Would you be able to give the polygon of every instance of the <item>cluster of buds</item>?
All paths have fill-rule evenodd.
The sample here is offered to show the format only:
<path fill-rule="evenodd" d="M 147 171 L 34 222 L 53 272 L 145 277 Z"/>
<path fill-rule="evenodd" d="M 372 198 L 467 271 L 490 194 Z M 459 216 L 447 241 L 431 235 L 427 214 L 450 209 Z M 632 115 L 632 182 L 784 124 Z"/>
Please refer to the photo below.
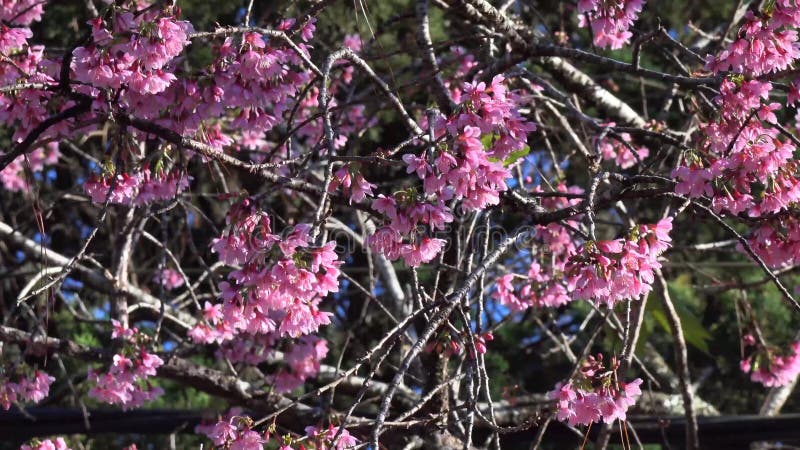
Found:
<path fill-rule="evenodd" d="M 425 352 L 443 354 L 447 357 L 454 355 L 460 355 L 465 342 L 470 338 L 466 333 L 461 333 L 453 337 L 450 332 L 446 331 L 439 336 L 439 338 L 428 343 L 425 348 Z M 475 358 L 477 354 L 485 354 L 487 350 L 487 342 L 493 341 L 495 336 L 490 332 L 485 332 L 481 334 L 473 334 L 472 339 L 474 347 L 474 351 L 470 351 L 470 357 Z"/>

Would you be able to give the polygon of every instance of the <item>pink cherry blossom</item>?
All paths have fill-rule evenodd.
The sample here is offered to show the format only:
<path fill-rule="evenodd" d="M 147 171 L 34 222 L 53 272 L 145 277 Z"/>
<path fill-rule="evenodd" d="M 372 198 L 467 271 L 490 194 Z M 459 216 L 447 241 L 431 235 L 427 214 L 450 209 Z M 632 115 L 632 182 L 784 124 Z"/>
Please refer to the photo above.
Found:
<path fill-rule="evenodd" d="M 163 285 L 166 289 L 170 290 L 178 288 L 184 284 L 184 279 L 176 269 L 165 268 L 158 273 L 154 277 L 154 281 Z"/>
<path fill-rule="evenodd" d="M 7 167 L 0 171 L 0 184 L 7 190 L 13 192 L 21 192 L 30 190 L 29 179 L 25 172 L 28 167 L 32 173 L 40 173 L 47 166 L 52 165 L 57 163 L 60 157 L 57 143 L 53 142 L 44 147 L 36 148 L 25 156 L 20 156 L 10 163 Z"/>
<path fill-rule="evenodd" d="M 27 28 L 10 28 L 4 25 L 0 25 L 0 53 L 7 55 L 13 50 L 22 48 L 23 46 L 27 44 L 27 39 L 32 38 L 32 32 Z"/>
<path fill-rule="evenodd" d="M 630 238 L 608 241 L 588 242 L 576 255 L 572 257 L 565 267 L 568 288 L 576 298 L 589 300 L 612 307 L 616 302 L 631 299 L 637 299 L 650 292 L 654 277 L 653 272 L 662 266 L 657 258 L 670 246 L 669 232 L 672 228 L 672 218 L 666 218 L 653 225 L 642 225 L 632 230 Z"/>
<path fill-rule="evenodd" d="M 27 444 L 23 444 L 18 450 L 70 450 L 65 441 L 64 438 L 59 437 L 54 440 L 49 439 L 42 441 L 35 439 Z"/>
<path fill-rule="evenodd" d="M 356 447 L 361 442 L 350 434 L 347 430 L 342 427 L 336 427 L 332 424 L 326 429 L 322 429 L 312 426 L 307 426 L 305 430 L 307 437 L 315 444 L 317 449 L 322 450 L 344 450 Z M 339 433 L 338 439 L 334 442 L 334 437 Z"/>
<path fill-rule="evenodd" d="M 196 433 L 203 434 L 210 438 L 216 447 L 234 450 L 263 450 L 265 445 L 269 440 L 269 433 L 262 434 L 252 429 L 253 421 L 250 417 L 241 415 L 241 409 L 237 408 L 233 408 L 217 422 L 212 424 L 198 425 L 195 429 Z"/>
<path fill-rule="evenodd" d="M 579 0 L 578 5 L 579 19 L 581 27 L 591 26 L 595 46 L 601 47 L 609 47 L 613 49 L 621 48 L 630 41 L 632 34 L 629 30 L 637 18 L 645 2 L 644 0 Z"/>
<path fill-rule="evenodd" d="M 560 421 L 565 422 L 572 426 L 579 425 L 589 425 L 597 422 L 612 423 L 616 420 L 626 421 L 627 410 L 636 403 L 641 394 L 640 386 L 643 381 L 638 378 L 630 382 L 619 382 L 614 374 L 617 367 L 616 361 L 612 358 L 612 366 L 607 371 L 600 356 L 596 359 L 590 356 L 583 364 L 575 380 L 571 380 L 566 383 L 558 383 L 553 391 L 549 393 L 550 398 L 557 402 L 556 418 Z"/>
<path fill-rule="evenodd" d="M 604 136 L 595 142 L 595 147 L 600 153 L 604 160 L 614 160 L 621 169 L 627 169 L 643 161 L 649 154 L 649 148 L 642 146 L 633 146 L 630 134 L 626 133 L 619 133 L 619 135 L 614 137 Z M 615 126 L 615 123 L 610 122 L 603 125 L 611 127 Z"/>
<path fill-rule="evenodd" d="M 792 343 L 787 351 L 782 351 L 772 348 L 768 348 L 756 342 L 750 335 L 750 339 L 744 339 L 744 349 L 750 355 L 740 361 L 740 366 L 742 371 L 750 374 L 751 381 L 760 383 L 767 387 L 784 386 L 793 382 L 800 372 L 800 341 Z"/>
<path fill-rule="evenodd" d="M 274 333 L 295 338 L 317 331 L 320 326 L 329 324 L 331 314 L 320 310 L 319 305 L 323 297 L 338 290 L 339 261 L 335 251 L 335 242 L 330 242 L 320 247 L 311 247 L 310 228 L 307 224 L 298 224 L 284 238 L 272 235 L 268 216 L 250 207 L 246 201 L 231 209 L 229 216 L 229 229 L 212 243 L 212 248 L 226 264 L 244 266 L 229 273 L 227 281 L 220 283 L 222 305 L 206 305 L 204 314 L 210 325 L 199 324 L 189 333 L 198 342 L 227 341 L 242 333 L 253 336 Z"/>
<path fill-rule="evenodd" d="M 373 196 L 373 189 L 377 187 L 376 185 L 367 181 L 361 173 L 357 172 L 358 167 L 354 166 L 344 166 L 335 172 L 333 179 L 330 184 L 328 190 L 332 192 L 341 186 L 343 193 L 350 196 L 350 203 L 358 203 L 363 201 L 367 195 Z"/>
<path fill-rule="evenodd" d="M 430 262 L 441 250 L 445 242 L 444 240 L 432 238 L 423 237 L 418 244 L 406 244 L 401 247 L 400 252 L 407 265 L 414 267 L 421 265 L 419 264 Z"/>
<path fill-rule="evenodd" d="M 108 202 L 128 205 L 132 203 L 136 197 L 138 192 L 140 182 L 138 174 L 133 176 L 124 173 L 111 178 L 93 176 L 83 184 L 84 191 L 89 195 L 94 203 L 103 204 L 108 200 Z"/>
<path fill-rule="evenodd" d="M 88 378 L 94 385 L 89 392 L 90 396 L 105 403 L 122 405 L 124 409 L 135 408 L 153 400 L 163 394 L 163 388 L 151 386 L 147 379 L 156 375 L 157 369 L 163 365 L 164 361 L 158 356 L 148 352 L 144 346 L 138 343 L 140 339 L 138 330 L 134 328 L 128 328 L 112 319 L 113 330 L 112 337 L 124 341 L 124 348 L 126 353 L 118 353 L 113 356 L 111 365 L 104 374 L 90 368 Z"/>
<path fill-rule="evenodd" d="M 302 385 L 306 379 L 313 378 L 319 373 L 321 361 L 324 359 L 328 352 L 327 341 L 311 336 L 304 336 L 298 340 L 284 358 L 284 362 L 288 365 L 287 370 L 281 371 L 275 376 L 275 388 L 277 392 L 281 393 L 290 391 Z"/>
<path fill-rule="evenodd" d="M 0 377 L 0 406 L 7 411 L 15 402 L 23 402 L 38 403 L 45 399 L 48 395 L 51 384 L 55 381 L 55 378 L 40 370 L 34 370 L 32 374 L 19 377 L 17 381 L 12 381 L 5 377 Z"/>
<path fill-rule="evenodd" d="M 737 72 L 759 75 L 771 72 L 785 70 L 800 54 L 800 46 L 798 42 L 797 32 L 794 28 L 799 25 L 796 5 L 788 2 L 777 2 L 773 13 L 769 16 L 756 15 L 751 11 L 747 11 L 745 18 L 745 23 L 737 37 L 726 49 L 716 56 L 709 55 L 706 59 L 706 67 L 716 72 L 730 70 Z"/>
<path fill-rule="evenodd" d="M 41 20 L 45 3 L 40 0 L 5 0 L 2 4 L 2 8 L 0 8 L 0 19 L 4 22 L 12 22 L 19 25 L 28 25 L 33 22 Z"/>

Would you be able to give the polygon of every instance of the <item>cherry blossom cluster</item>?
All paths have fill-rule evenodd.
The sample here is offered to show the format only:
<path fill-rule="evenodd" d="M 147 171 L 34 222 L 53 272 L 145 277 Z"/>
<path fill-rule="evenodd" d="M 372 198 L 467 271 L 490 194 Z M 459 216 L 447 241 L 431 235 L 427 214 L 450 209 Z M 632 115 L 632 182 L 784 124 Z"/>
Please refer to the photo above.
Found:
<path fill-rule="evenodd" d="M 283 362 L 285 366 L 272 376 L 273 383 L 275 391 L 279 393 L 289 392 L 301 386 L 306 380 L 317 376 L 320 370 L 322 360 L 328 355 L 328 345 L 326 340 L 313 336 L 303 336 L 296 342 L 292 344 L 290 350 L 285 353 Z"/>
<path fill-rule="evenodd" d="M 72 106 L 72 102 L 60 102 L 64 106 L 56 108 L 59 102 L 52 102 L 53 94 L 48 90 L 36 88 L 37 83 L 46 86 L 55 84 L 57 66 L 55 62 L 45 58 L 43 46 L 26 44 L 0 59 L 0 82 L 2 86 L 20 85 L 19 89 L 0 93 L 0 121 L 14 132 L 12 138 L 15 143 L 21 142 L 31 131 L 51 114 Z M 68 122 L 62 122 L 43 133 L 42 137 L 53 137 L 67 130 Z M 21 40 L 16 38 L 10 40 L 8 35 L 13 29 L 8 29 L 5 33 L 0 27 L 0 46 L 4 41 L 6 46 L 23 44 Z"/>
<path fill-rule="evenodd" d="M 55 378 L 40 370 L 35 370 L 29 375 L 23 374 L 15 376 L 8 375 L 0 376 L 0 406 L 7 411 L 13 404 L 20 402 L 38 403 L 49 395 L 49 389 Z M 17 369 L 20 369 L 24 372 L 25 368 L 21 367 Z M 10 381 L 15 378 L 17 381 Z"/>
<path fill-rule="evenodd" d="M 609 47 L 613 49 L 619 49 L 629 42 L 633 34 L 629 31 L 644 6 L 645 0 L 579 0 L 578 4 L 579 20 L 580 27 L 591 27 L 594 45 L 602 48 Z"/>
<path fill-rule="evenodd" d="M 263 450 L 265 445 L 269 444 L 276 430 L 274 425 L 269 426 L 263 434 L 254 430 L 254 421 L 248 416 L 243 414 L 241 408 L 233 408 L 215 424 L 198 425 L 195 429 L 196 433 L 205 435 L 211 439 L 216 447 L 228 450 Z M 356 447 L 360 442 L 344 428 L 331 425 L 327 428 L 319 429 L 313 426 L 305 427 L 306 434 L 305 438 L 295 438 L 288 434 L 280 437 L 275 436 L 274 440 L 279 450 L 305 449 L 310 450 L 344 450 Z M 293 446 L 297 443 L 297 447 Z"/>
<path fill-rule="evenodd" d="M 589 425 L 597 422 L 612 423 L 618 419 L 625 422 L 628 409 L 636 403 L 641 393 L 640 386 L 643 381 L 639 378 L 629 382 L 619 382 L 616 372 L 619 364 L 613 357 L 609 369 L 604 366 L 602 354 L 595 357 L 590 356 L 583 363 L 575 378 L 565 383 L 558 383 L 554 390 L 549 393 L 549 397 L 557 402 L 556 416 L 559 421 L 566 422 L 571 426 L 580 425 Z"/>
<path fill-rule="evenodd" d="M 221 44 L 214 47 L 214 61 L 202 71 L 199 77 L 181 77 L 165 91 L 155 96 L 129 95 L 129 107 L 141 117 L 158 120 L 166 126 L 187 136 L 192 136 L 218 151 L 229 149 L 247 151 L 251 160 L 260 163 L 270 159 L 276 161 L 293 157 L 293 150 L 282 144 L 272 149 L 264 134 L 284 121 L 286 113 L 293 110 L 295 122 L 304 124 L 296 133 L 298 137 L 313 135 L 317 137 L 322 135 L 322 120 L 309 111 L 317 107 L 316 98 L 318 91 L 316 87 L 303 97 L 299 96 L 301 89 L 310 79 L 308 71 L 300 68 L 304 63 L 294 49 L 283 47 L 278 39 L 270 39 L 256 32 L 248 32 L 239 37 L 227 36 Z M 307 56 L 308 50 L 306 42 L 312 38 L 315 28 L 313 19 L 305 24 L 298 34 L 303 41 L 297 44 L 297 49 Z M 357 104 L 346 115 L 360 125 L 362 108 Z M 280 25 L 277 30 L 288 31 L 296 25 L 294 19 L 286 19 Z M 352 129 L 344 119 L 339 131 L 343 134 Z M 175 98 L 183 100 L 176 104 Z"/>
<path fill-rule="evenodd" d="M 800 219 L 791 215 L 782 215 L 764 222 L 756 228 L 748 239 L 749 244 L 756 254 L 770 267 L 778 267 L 800 263 Z"/>
<path fill-rule="evenodd" d="M 369 239 L 369 246 L 393 260 L 402 257 L 407 265 L 415 267 L 430 261 L 442 250 L 444 241 L 429 236 L 452 221 L 452 213 L 445 202 L 460 200 L 463 210 L 474 211 L 499 203 L 499 193 L 507 189 L 506 180 L 510 173 L 504 164 L 509 156 L 524 149 L 528 133 L 535 130 L 535 125 L 521 116 L 517 107 L 523 99 L 506 89 L 504 77 L 497 75 L 488 86 L 483 82 L 466 83 L 460 91 L 456 92 L 455 99 L 459 104 L 455 113 L 449 117 L 439 117 L 429 124 L 433 128 L 436 139 L 445 143 L 428 148 L 422 155 L 407 154 L 402 157 L 408 174 L 415 173 L 423 182 L 423 191 L 419 192 L 411 188 L 388 197 L 381 194 L 372 204 L 373 209 L 383 214 L 389 222 L 377 230 Z M 422 225 L 426 226 L 431 234 L 419 232 Z"/>
<path fill-rule="evenodd" d="M 695 197 L 705 196 L 712 197 L 712 205 L 717 212 L 726 211 L 735 214 L 745 211 L 751 216 L 756 217 L 779 212 L 786 209 L 800 198 L 800 182 L 795 176 L 796 164 L 793 160 L 794 145 L 788 140 L 781 141 L 775 113 L 781 109 L 781 104 L 768 101 L 773 87 L 770 82 L 750 78 L 787 68 L 800 54 L 800 46 L 795 28 L 800 24 L 800 9 L 792 2 L 782 0 L 773 3 L 769 10 L 758 14 L 748 11 L 745 24 L 741 27 L 738 38 L 719 56 L 708 56 L 708 68 L 717 73 L 731 69 L 739 74 L 730 75 L 721 83 L 720 94 L 715 100 L 719 107 L 718 119 L 702 126 L 702 131 L 706 138 L 698 151 L 687 155 L 685 164 L 672 173 L 679 181 L 676 192 Z M 795 86 L 789 95 L 791 102 L 798 99 Z"/>
<path fill-rule="evenodd" d="M 322 362 L 328 353 L 328 341 L 313 335 L 308 335 L 286 342 L 282 342 L 275 333 L 255 335 L 237 335 L 231 340 L 223 342 L 217 351 L 217 355 L 221 358 L 226 358 L 234 363 L 243 363 L 251 365 L 257 365 L 264 362 L 279 363 L 279 367 L 273 374 L 267 375 L 275 392 L 281 393 L 289 392 L 303 385 L 305 381 L 318 375 Z M 282 346 L 284 350 L 283 354 L 277 352 Z"/>
<path fill-rule="evenodd" d="M 27 41 L 32 35 L 29 25 L 42 18 L 44 2 L 37 0 L 27 0 L 21 1 L 8 0 L 0 2 L 0 81 L 0 87 L 19 86 L 19 89 L 0 93 L 0 122 L 13 131 L 12 142 L 19 143 L 38 125 L 51 114 L 72 106 L 72 102 L 65 102 L 59 107 L 50 102 L 52 94 L 46 90 L 35 88 L 36 85 L 55 85 L 55 75 L 58 69 L 57 63 L 46 58 L 44 52 L 44 47 L 40 45 L 29 45 Z M 45 165 L 55 164 L 60 156 L 57 143 L 51 143 L 39 148 L 35 148 L 26 156 L 19 156 L 11 164 L 0 171 L 0 181 L 5 189 L 13 191 L 28 191 L 30 182 L 25 173 L 27 167 L 34 173 L 41 171 Z M 47 130 L 41 137 L 53 137 L 66 130 L 67 123 L 61 123 Z"/>
<path fill-rule="evenodd" d="M 787 69 L 800 55 L 800 45 L 796 29 L 800 24 L 800 8 L 791 0 L 777 0 L 766 10 L 757 13 L 752 10 L 746 12 L 744 25 L 740 29 L 735 40 L 723 51 L 717 55 L 709 55 L 706 59 L 706 68 L 715 72 L 730 71 L 749 74 L 756 76 Z"/>
<path fill-rule="evenodd" d="M 341 263 L 334 251 L 335 242 L 331 241 L 321 247 L 311 246 L 310 226 L 303 224 L 297 225 L 284 237 L 273 234 L 268 215 L 254 207 L 248 198 L 232 206 L 228 215 L 228 229 L 212 243 L 212 248 L 227 265 L 240 267 L 229 274 L 226 281 L 220 283 L 222 302 L 217 304 L 206 302 L 202 312 L 204 321 L 189 331 L 189 336 L 196 342 L 209 344 L 214 342 L 222 344 L 217 353 L 235 362 L 258 364 L 276 356 L 276 351 L 282 344 L 286 349 L 281 359 L 282 367 L 269 377 L 276 392 L 288 392 L 300 386 L 308 379 L 318 374 L 321 362 L 328 353 L 327 341 L 309 334 L 316 332 L 320 326 L 329 324 L 331 314 L 320 310 L 319 304 L 325 296 L 338 290 L 339 267 Z"/>
<path fill-rule="evenodd" d="M 668 217 L 653 225 L 641 225 L 633 229 L 626 238 L 604 241 L 588 241 L 567 264 L 565 268 L 569 292 L 577 299 L 592 300 L 596 303 L 613 307 L 617 302 L 632 299 L 638 299 L 651 291 L 654 278 L 654 271 L 662 267 L 657 258 L 670 247 L 671 240 L 669 233 L 672 228 L 672 218 Z"/>
<path fill-rule="evenodd" d="M 178 171 L 167 172 L 161 171 L 154 172 L 146 167 L 142 170 L 131 174 L 125 172 L 115 175 L 109 175 L 103 176 L 93 175 L 83 183 L 85 193 L 90 196 L 93 202 L 99 204 L 104 204 L 108 198 L 109 203 L 127 205 L 143 205 L 154 202 L 172 200 L 189 187 L 189 177 Z"/>
<path fill-rule="evenodd" d="M 649 149 L 644 146 L 637 146 L 633 145 L 631 136 L 627 133 L 619 133 L 618 137 L 611 137 L 604 135 L 596 139 L 595 145 L 597 150 L 602 156 L 603 160 L 614 160 L 621 169 L 627 169 L 642 162 L 649 154 Z M 614 127 L 616 125 L 613 121 L 603 125 L 610 127 Z"/>
<path fill-rule="evenodd" d="M 729 70 L 739 73 L 728 74 L 721 84 L 720 93 L 715 100 L 720 110 L 714 120 L 701 125 L 702 137 L 700 145 L 686 155 L 684 164 L 672 172 L 677 179 L 676 192 L 695 198 L 710 197 L 715 212 L 736 215 L 745 213 L 752 217 L 764 218 L 749 237 L 750 244 L 758 255 L 770 266 L 777 267 L 796 261 L 798 237 L 794 229 L 795 219 L 785 215 L 800 199 L 800 180 L 797 176 L 797 164 L 793 157 L 796 147 L 790 139 L 783 138 L 777 115 L 782 108 L 780 103 L 770 101 L 773 85 L 757 76 L 789 68 L 800 54 L 800 46 L 795 28 L 800 24 L 800 10 L 794 2 L 781 0 L 765 4 L 765 9 L 756 14 L 749 10 L 735 41 L 717 56 L 708 56 L 707 67 L 717 73 Z M 788 102 L 795 103 L 800 99 L 799 84 L 795 82 L 789 86 Z"/>
<path fill-rule="evenodd" d="M 331 314 L 320 310 L 318 305 L 327 294 L 337 291 L 340 261 L 334 250 L 336 242 L 332 241 L 320 247 L 312 247 L 311 228 L 308 224 L 298 224 L 284 237 L 273 234 L 267 214 L 254 208 L 246 198 L 229 210 L 227 231 L 213 242 L 212 249 L 225 264 L 242 267 L 228 274 L 227 281 L 220 283 L 223 303 L 214 305 L 208 304 L 203 313 L 207 323 L 199 324 L 190 331 L 190 336 L 198 343 L 224 342 L 241 333 L 252 335 L 275 333 L 279 337 L 297 337 L 316 332 L 320 326 L 329 324 Z"/>
<path fill-rule="evenodd" d="M 41 20 L 44 9 L 45 2 L 38 0 L 2 0 L 0 3 L 0 21 L 17 25 L 29 25 L 34 22 Z"/>
<path fill-rule="evenodd" d="M 359 444 L 359 440 L 350 434 L 346 429 L 329 424 L 328 428 L 319 428 L 312 426 L 305 427 L 306 434 L 309 439 L 310 446 L 305 447 L 317 450 L 343 450 L 355 448 Z M 340 435 L 336 438 L 337 433 Z"/>
<path fill-rule="evenodd" d="M 184 48 L 190 43 L 189 36 L 194 30 L 189 22 L 178 20 L 180 13 L 178 9 L 160 11 L 155 9 L 137 15 L 132 11 L 116 9 L 112 20 L 107 21 L 101 16 L 90 21 L 92 29 L 92 41 L 90 45 L 77 47 L 73 53 L 72 69 L 76 80 L 101 89 L 119 89 L 123 87 L 133 93 L 143 95 L 152 95 L 164 92 L 177 78 L 169 69 L 164 70 L 171 61 L 182 53 Z"/>
<path fill-rule="evenodd" d="M 694 197 L 707 196 L 712 197 L 712 205 L 716 211 L 727 211 L 734 215 L 745 211 L 751 216 L 756 217 L 785 210 L 800 198 L 800 182 L 795 176 L 795 163 L 792 156 L 796 148 L 789 140 L 781 141 L 779 129 L 769 125 L 778 122 L 774 111 L 780 109 L 779 103 L 765 104 L 772 89 L 771 83 L 754 80 L 723 80 L 717 100 L 720 106 L 719 120 L 703 125 L 703 131 L 707 138 L 697 153 L 686 155 L 687 164 L 676 169 L 672 174 L 680 180 L 676 187 L 676 192 Z M 756 185 L 760 188 L 758 194 L 752 190 Z"/>
<path fill-rule="evenodd" d="M 119 340 L 122 346 L 121 352 L 114 355 L 112 363 L 107 372 L 100 373 L 90 369 L 88 378 L 94 385 L 89 392 L 90 396 L 105 403 L 122 405 L 126 409 L 139 407 L 163 394 L 163 389 L 151 385 L 147 380 L 156 375 L 157 369 L 165 363 L 159 356 L 148 352 L 145 344 L 150 339 L 135 328 L 127 328 L 119 322 L 112 319 L 113 328 L 112 339 Z"/>
<path fill-rule="evenodd" d="M 242 414 L 240 408 L 232 408 L 223 419 L 214 424 L 204 425 L 198 425 L 195 429 L 196 433 L 205 435 L 211 439 L 216 447 L 231 450 L 263 450 L 264 444 L 268 442 L 270 437 L 269 433 L 261 434 L 253 430 L 253 422 L 251 418 Z"/>
<path fill-rule="evenodd" d="M 157 272 L 154 276 L 154 282 L 162 285 L 165 289 L 170 290 L 176 289 L 184 284 L 184 279 L 178 271 L 174 269 L 169 268 L 165 268 Z"/>
<path fill-rule="evenodd" d="M 111 19 L 98 18 L 91 20 L 92 43 L 75 49 L 72 68 L 74 79 L 87 84 L 77 90 L 95 97 L 93 110 L 104 113 L 110 106 L 102 99 L 118 96 L 120 107 L 142 119 L 152 120 L 183 135 L 193 137 L 218 151 L 229 149 L 247 150 L 252 161 L 263 162 L 269 154 L 274 159 L 283 159 L 285 155 L 270 148 L 264 134 L 284 121 L 286 113 L 293 110 L 294 119 L 305 124 L 297 132 L 297 136 L 321 136 L 321 119 L 312 117 L 316 106 L 317 87 L 301 98 L 297 95 L 310 78 L 298 51 L 308 56 L 307 41 L 312 38 L 315 27 L 313 20 L 307 22 L 298 33 L 302 40 L 295 48 L 283 47 L 279 39 L 270 39 L 257 32 L 220 34 L 225 39 L 213 49 L 214 60 L 208 66 L 190 74 L 182 73 L 180 59 L 194 34 L 191 23 L 180 20 L 179 8 L 148 8 L 143 12 L 116 5 Z M 341 120 L 339 144 L 343 145 L 347 133 L 366 124 L 362 105 L 354 105 Z M 296 25 L 293 18 L 282 22 L 277 30 L 288 31 Z"/>
<path fill-rule="evenodd" d="M 367 181 L 360 172 L 358 165 L 352 164 L 347 164 L 336 171 L 332 180 L 328 188 L 329 192 L 333 192 L 340 187 L 345 195 L 349 195 L 351 204 L 354 202 L 358 203 L 364 200 L 367 195 L 373 196 L 373 189 L 377 187 L 376 185 Z"/>
<path fill-rule="evenodd" d="M 752 381 L 760 383 L 768 387 L 783 386 L 793 382 L 800 372 L 800 341 L 792 343 L 788 351 L 782 352 L 778 349 L 759 344 L 753 335 L 748 334 L 743 337 L 743 346 L 746 356 L 740 363 L 740 367 L 743 372 L 749 373 Z"/>
<path fill-rule="evenodd" d="M 59 437 L 54 440 L 49 439 L 45 440 L 34 439 L 26 444 L 23 444 L 18 450 L 70 450 L 63 437 Z"/>
<path fill-rule="evenodd" d="M 328 89 L 329 99 L 329 109 L 335 114 L 336 122 L 334 129 L 333 147 L 338 150 L 344 147 L 348 140 L 348 136 L 373 126 L 377 121 L 376 117 L 368 118 L 365 114 L 365 106 L 359 103 L 340 105 L 336 96 L 352 85 L 355 68 L 351 65 L 346 63 L 336 63 L 333 71 L 341 70 L 341 75 L 333 79 Z M 299 103 L 295 121 L 299 123 L 305 123 L 297 130 L 296 137 L 314 146 L 325 136 L 323 122 L 318 116 L 319 96 L 320 92 L 318 87 L 314 85 Z M 345 35 L 343 42 L 344 47 L 357 53 L 362 50 L 362 41 L 358 35 Z M 356 192 L 363 188 L 365 193 L 372 194 L 365 188 L 367 184 L 362 175 L 360 180 L 354 179 L 358 167 L 353 167 L 353 179 L 355 183 Z M 344 189 L 349 189 L 344 180 L 345 173 L 339 173 L 337 177 L 339 181 L 333 189 L 341 185 Z"/>
<path fill-rule="evenodd" d="M 503 75 L 496 75 L 488 85 L 483 82 L 471 82 L 464 85 L 461 92 L 453 99 L 460 103 L 455 113 L 449 117 L 441 117 L 433 124 L 437 140 L 445 137 L 453 144 L 429 150 L 422 159 L 404 155 L 408 173 L 415 172 L 423 181 L 425 193 L 445 201 L 453 199 L 462 200 L 462 207 L 469 211 L 482 209 L 499 202 L 499 193 L 507 189 L 505 181 L 510 175 L 504 163 L 515 162 L 506 160 L 512 153 L 521 151 L 525 148 L 528 134 L 536 129 L 535 125 L 522 117 L 519 111 L 520 105 L 527 100 L 507 89 Z"/>
<path fill-rule="evenodd" d="M 637 226 L 624 238 L 605 241 L 589 241 L 580 247 L 566 227 L 558 224 L 537 227 L 536 239 L 537 247 L 532 251 L 534 255 L 525 275 L 510 272 L 497 277 L 493 297 L 512 311 L 521 311 L 531 307 L 558 307 L 578 299 L 589 300 L 612 307 L 619 301 L 639 298 L 651 290 L 655 270 L 660 268 L 659 256 L 669 248 L 671 240 L 672 218 L 667 217 L 655 224 Z M 554 198 L 543 201 L 547 206 L 576 204 L 577 199 Z M 580 189 L 571 189 L 571 193 L 580 193 Z M 573 221 L 570 225 L 574 228 L 577 224 Z M 563 184 L 558 190 L 565 191 Z"/>
<path fill-rule="evenodd" d="M 436 204 L 422 201 L 418 201 L 413 188 L 405 191 L 400 191 L 389 197 L 380 194 L 372 203 L 372 208 L 381 213 L 388 219 L 388 224 L 381 227 L 366 239 L 372 249 L 383 254 L 392 261 L 402 257 L 407 265 L 414 267 L 429 262 L 440 253 L 446 241 L 431 237 L 419 229 L 424 225 L 428 227 L 431 233 L 445 228 L 446 224 L 452 222 L 453 217 L 448 207 L 440 200 Z M 404 236 L 409 236 L 408 241 L 404 240 Z"/>
<path fill-rule="evenodd" d="M 568 291 L 564 276 L 565 268 L 570 258 L 578 252 L 578 243 L 567 227 L 575 228 L 579 226 L 576 218 L 566 220 L 564 224 L 552 223 L 545 225 L 536 225 L 532 243 L 534 247 L 531 252 L 531 261 L 527 268 L 527 277 L 517 273 L 508 273 L 501 276 L 496 280 L 494 298 L 513 311 L 519 311 L 532 307 L 557 307 L 567 304 L 573 300 Z M 580 198 L 554 197 L 541 198 L 542 208 L 553 210 L 573 206 L 579 203 Z M 584 193 L 581 188 L 574 186 L 568 187 L 562 183 L 556 186 L 556 192 L 578 195 Z M 542 192 L 541 186 L 537 186 L 532 192 Z M 526 268 L 520 268 L 521 273 Z M 517 286 L 513 283 L 518 280 Z"/>
<path fill-rule="evenodd" d="M 25 192 L 29 191 L 31 183 L 26 174 L 26 168 L 29 168 L 31 172 L 36 173 L 41 172 L 46 166 L 55 164 L 59 161 L 60 153 L 56 143 L 52 143 L 42 147 L 37 148 L 25 156 L 18 157 L 14 160 L 4 169 L 0 173 L 0 183 L 6 190 L 14 192 Z"/>
<path fill-rule="evenodd" d="M 499 302 L 507 307 L 512 311 L 521 311 L 531 307 L 558 307 L 573 301 L 563 281 L 563 277 L 558 275 L 562 273 L 564 263 L 559 263 L 561 269 L 542 267 L 539 262 L 533 261 L 530 266 L 526 277 L 511 273 L 503 275 L 497 279 L 494 296 Z M 512 282 L 516 279 L 523 279 L 524 283 L 521 288 L 516 288 Z"/>
<path fill-rule="evenodd" d="M 219 117 L 229 112 L 236 113 L 229 125 L 235 129 L 244 129 L 253 132 L 264 132 L 270 130 L 281 121 L 282 114 L 289 109 L 301 86 L 310 79 L 307 72 L 295 68 L 303 64 L 294 50 L 275 46 L 258 33 L 245 33 L 243 37 L 244 45 L 236 46 L 232 38 L 227 38 L 219 48 L 217 59 L 209 70 L 209 77 L 213 77 L 211 85 L 193 95 L 197 104 L 218 102 L 217 106 L 209 108 L 206 112 L 196 111 L 209 117 Z M 300 34 L 305 38 L 310 38 L 313 31 L 313 23 L 309 23 L 307 30 Z M 300 43 L 300 48 L 305 49 L 305 45 Z M 192 86 L 193 90 L 199 86 Z"/>

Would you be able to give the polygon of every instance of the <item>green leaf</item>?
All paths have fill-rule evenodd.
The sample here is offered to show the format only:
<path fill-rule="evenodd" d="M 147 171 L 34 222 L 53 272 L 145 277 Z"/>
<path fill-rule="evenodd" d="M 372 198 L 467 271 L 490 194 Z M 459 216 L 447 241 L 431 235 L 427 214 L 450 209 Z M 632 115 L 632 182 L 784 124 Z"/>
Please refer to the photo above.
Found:
<path fill-rule="evenodd" d="M 519 150 L 511 153 L 503 162 L 504 167 L 508 167 L 520 159 L 526 157 L 530 152 L 530 147 L 526 145 L 526 146 Z"/>
<path fill-rule="evenodd" d="M 771 16 L 774 12 L 776 5 L 776 0 L 765 0 L 767 1 L 763 2 L 762 9 L 763 14 L 767 16 Z"/>
<path fill-rule="evenodd" d="M 490 134 L 486 134 L 482 135 L 480 140 L 482 144 L 484 149 L 488 149 L 492 147 L 493 144 L 496 137 L 495 133 L 488 133 Z"/>
<path fill-rule="evenodd" d="M 502 161 L 505 168 L 513 164 L 520 159 L 526 157 L 530 152 L 530 147 L 526 145 L 521 149 L 510 153 L 506 159 Z M 480 140 L 485 150 L 491 149 L 497 137 L 497 133 L 489 133 L 481 136 Z M 499 158 L 489 157 L 487 159 L 492 162 L 500 162 Z"/>
<path fill-rule="evenodd" d="M 659 308 L 657 309 L 654 308 L 651 314 L 656 321 L 662 328 L 662 329 L 668 333 L 671 333 L 671 327 L 669 323 L 663 310 Z"/>
<path fill-rule="evenodd" d="M 685 341 L 704 353 L 709 355 L 708 341 L 711 339 L 711 335 L 702 324 L 699 318 L 695 316 L 692 312 L 680 305 L 676 305 L 676 309 L 680 319 Z"/>
<path fill-rule="evenodd" d="M 683 331 L 684 339 L 688 344 L 706 354 L 710 355 L 709 351 L 708 342 L 711 338 L 710 334 L 695 315 L 683 305 L 676 302 L 675 307 Z M 672 330 L 664 310 L 660 303 L 655 298 L 648 302 L 648 308 L 649 316 L 653 318 L 660 326 L 665 331 L 671 334 Z"/>
<path fill-rule="evenodd" d="M 99 347 L 103 345 L 100 342 L 90 331 L 84 331 L 77 334 L 75 334 L 73 340 L 78 344 L 86 346 L 95 347 Z"/>

